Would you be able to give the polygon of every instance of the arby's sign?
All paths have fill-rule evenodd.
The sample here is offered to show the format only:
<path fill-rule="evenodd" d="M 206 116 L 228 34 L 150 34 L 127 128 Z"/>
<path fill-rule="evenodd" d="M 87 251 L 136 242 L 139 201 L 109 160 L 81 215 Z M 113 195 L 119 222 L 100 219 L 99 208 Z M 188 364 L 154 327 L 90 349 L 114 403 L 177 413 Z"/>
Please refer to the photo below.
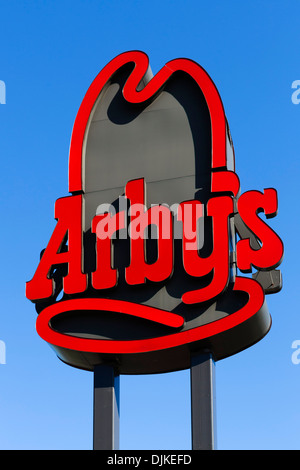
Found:
<path fill-rule="evenodd" d="M 283 257 L 283 243 L 266 220 L 276 216 L 278 209 L 277 190 L 268 187 L 242 193 L 240 180 L 236 172 L 233 145 L 223 105 L 215 84 L 201 66 L 189 59 L 176 59 L 169 62 L 153 77 L 147 55 L 139 51 L 122 53 L 106 65 L 91 84 L 78 111 L 72 132 L 69 157 L 69 196 L 59 198 L 55 204 L 56 226 L 42 253 L 34 275 L 26 285 L 26 297 L 35 303 L 37 312 L 37 331 L 53 348 L 61 360 L 76 367 L 92 370 L 96 364 L 108 362 L 114 364 L 121 373 L 154 373 L 189 368 L 191 351 L 210 350 L 217 361 L 234 354 L 261 340 L 270 329 L 271 319 L 264 296 L 280 291 L 282 283 L 279 267 Z"/>

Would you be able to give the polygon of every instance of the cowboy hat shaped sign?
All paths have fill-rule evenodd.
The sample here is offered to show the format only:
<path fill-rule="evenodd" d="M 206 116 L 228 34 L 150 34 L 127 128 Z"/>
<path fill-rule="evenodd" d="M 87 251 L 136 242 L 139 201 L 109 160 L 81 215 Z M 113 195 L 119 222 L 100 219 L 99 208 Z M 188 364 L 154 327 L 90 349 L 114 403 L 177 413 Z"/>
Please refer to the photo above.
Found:
<path fill-rule="evenodd" d="M 89 87 L 76 116 L 71 139 L 69 159 L 69 196 L 58 199 L 55 204 L 56 227 L 41 257 L 35 273 L 26 286 L 26 297 L 35 303 L 38 314 L 36 327 L 40 336 L 52 346 L 60 359 L 70 365 L 88 370 L 107 362 L 115 365 L 120 373 L 158 373 L 189 368 L 192 351 L 209 350 L 216 361 L 235 354 L 260 340 L 270 330 L 271 320 L 264 295 L 279 291 L 282 283 L 280 271 L 276 269 L 283 258 L 283 243 L 265 220 L 276 215 L 278 207 L 277 192 L 272 188 L 241 193 L 240 182 L 236 171 L 233 145 L 221 98 L 212 80 L 202 67 L 188 58 L 171 60 L 153 77 L 147 55 L 137 50 L 120 54 L 105 66 Z"/>

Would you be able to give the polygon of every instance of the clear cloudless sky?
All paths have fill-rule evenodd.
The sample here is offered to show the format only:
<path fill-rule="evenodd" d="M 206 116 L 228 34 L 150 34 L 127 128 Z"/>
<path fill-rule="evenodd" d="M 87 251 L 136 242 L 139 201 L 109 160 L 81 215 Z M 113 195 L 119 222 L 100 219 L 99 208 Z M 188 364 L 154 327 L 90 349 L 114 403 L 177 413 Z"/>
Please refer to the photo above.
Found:
<path fill-rule="evenodd" d="M 292 362 L 293 343 L 300 339 L 299 300 L 299 247 L 300 105 L 292 103 L 292 82 L 300 79 L 299 43 L 300 37 L 300 2 L 291 0 L 254 0 L 246 2 L 238 0 L 153 0 L 149 1 L 119 0 L 12 0 L 0 3 L 0 79 L 6 83 L 6 104 L 0 104 L 1 212 L 1 267 L 0 338 L 6 345 L 6 364 L 0 364 L 0 449 L 92 449 L 93 393 L 93 374 L 64 365 L 35 331 L 36 312 L 32 303 L 25 298 L 25 282 L 31 279 L 38 263 L 40 250 L 45 247 L 55 226 L 54 205 L 56 199 L 68 195 L 68 150 L 73 123 L 82 99 L 92 80 L 107 62 L 123 51 L 138 49 L 148 53 L 153 74 L 168 61 L 178 57 L 187 57 L 201 64 L 213 79 L 221 95 L 235 146 L 236 164 L 242 191 L 272 187 L 278 189 L 279 213 L 269 224 L 283 238 L 285 255 L 282 265 L 283 287 L 281 293 L 266 297 L 273 322 L 269 334 L 255 346 L 216 364 L 217 437 L 218 449 L 300 449 L 299 434 L 300 408 L 300 364 Z M 153 376 L 121 376 L 120 449 L 191 449 L 189 371 Z"/>

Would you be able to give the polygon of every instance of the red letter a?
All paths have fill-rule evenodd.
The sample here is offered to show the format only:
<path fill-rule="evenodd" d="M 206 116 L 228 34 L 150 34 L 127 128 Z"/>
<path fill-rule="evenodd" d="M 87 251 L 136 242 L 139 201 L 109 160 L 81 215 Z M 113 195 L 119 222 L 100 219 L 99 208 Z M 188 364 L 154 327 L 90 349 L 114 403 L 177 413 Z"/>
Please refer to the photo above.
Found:
<path fill-rule="evenodd" d="M 79 195 L 57 199 L 55 206 L 55 217 L 58 221 L 50 240 L 41 258 L 40 262 L 32 280 L 26 283 L 26 297 L 33 301 L 50 297 L 54 294 L 54 281 L 50 277 L 51 268 L 57 265 L 68 263 L 68 273 L 63 280 L 63 289 L 65 293 L 70 294 L 86 291 L 87 283 L 87 276 L 82 273 L 82 197 Z M 68 252 L 60 252 L 62 246 L 67 234 L 68 238 Z"/>

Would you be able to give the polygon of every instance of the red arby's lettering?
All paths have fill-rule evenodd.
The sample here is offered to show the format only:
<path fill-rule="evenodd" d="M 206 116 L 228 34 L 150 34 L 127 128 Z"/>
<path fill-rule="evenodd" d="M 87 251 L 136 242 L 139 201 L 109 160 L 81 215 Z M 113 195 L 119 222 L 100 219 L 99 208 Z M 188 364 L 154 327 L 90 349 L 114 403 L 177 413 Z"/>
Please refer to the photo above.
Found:
<path fill-rule="evenodd" d="M 148 280 L 154 282 L 164 282 L 173 274 L 173 216 L 171 210 L 165 205 L 158 205 L 145 209 L 145 183 L 143 178 L 128 182 L 125 188 L 125 196 L 130 201 L 128 234 L 130 239 L 130 265 L 124 269 L 127 284 L 131 286 L 143 284 Z M 209 256 L 203 258 L 199 254 L 197 239 L 197 223 L 200 217 L 204 217 L 203 206 L 199 200 L 186 201 L 179 204 L 177 220 L 182 222 L 182 242 L 183 264 L 186 273 L 195 278 L 200 278 L 212 272 L 213 276 L 208 286 L 183 293 L 182 302 L 189 304 L 200 303 L 214 298 L 224 291 L 229 282 L 229 220 L 234 211 L 233 200 L 229 195 L 210 198 L 206 208 L 207 216 L 212 218 L 213 235 L 213 248 Z M 54 291 L 53 282 L 48 276 L 55 265 L 68 264 L 68 274 L 64 277 L 63 288 L 65 293 L 72 294 L 83 292 L 87 287 L 86 276 L 82 271 L 83 263 L 81 209 L 81 195 L 60 199 L 56 202 L 55 213 L 58 220 L 57 225 L 32 280 L 27 283 L 26 295 L 31 300 L 51 297 Z M 280 263 L 283 255 L 282 241 L 258 216 L 258 212 L 264 212 L 268 218 L 276 214 L 278 205 L 276 191 L 272 189 L 267 189 L 262 193 L 253 190 L 245 193 L 238 199 L 238 208 L 243 221 L 262 243 L 261 249 L 255 250 L 251 248 L 249 238 L 237 242 L 237 264 L 240 270 L 251 271 L 251 265 L 260 268 L 275 267 Z M 104 290 L 117 285 L 118 271 L 113 265 L 112 248 L 114 234 L 126 227 L 126 212 L 119 212 L 113 215 L 107 213 L 94 216 L 92 224 L 92 232 L 96 234 L 96 269 L 92 274 L 92 284 L 95 289 Z M 157 260 L 150 264 L 147 262 L 145 254 L 145 231 L 151 224 L 157 227 Z M 68 239 L 67 251 L 59 252 L 67 235 Z"/>

